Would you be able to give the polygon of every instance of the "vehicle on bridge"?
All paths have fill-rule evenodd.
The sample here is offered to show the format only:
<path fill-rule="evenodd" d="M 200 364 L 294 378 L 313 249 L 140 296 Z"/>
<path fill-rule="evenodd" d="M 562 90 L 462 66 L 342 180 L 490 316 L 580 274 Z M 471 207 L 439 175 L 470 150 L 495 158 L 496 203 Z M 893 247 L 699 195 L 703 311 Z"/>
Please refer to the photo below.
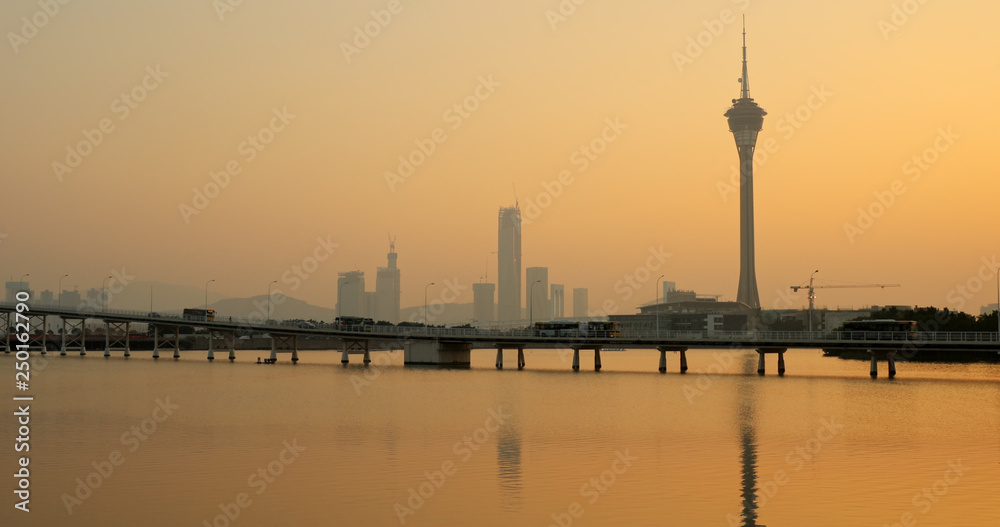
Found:
<path fill-rule="evenodd" d="M 370 318 L 351 316 L 344 316 L 340 317 L 336 317 L 334 321 L 334 326 L 338 329 L 347 329 L 350 327 L 359 327 L 361 331 L 372 331 L 375 324 L 374 320 Z"/>
<path fill-rule="evenodd" d="M 918 337 L 916 321 L 907 320 L 880 319 L 882 320 L 871 320 L 849 321 L 844 323 L 843 330 L 847 339 L 854 340 L 903 340 L 914 339 Z"/>
<path fill-rule="evenodd" d="M 572 321 L 549 321 L 536 323 L 534 329 L 534 335 L 542 337 L 575 337 L 616 338 L 620 336 L 619 322 L 595 321 L 576 322 Z"/>
<path fill-rule="evenodd" d="M 207 309 L 209 310 L 203 309 L 185 308 L 183 311 L 183 319 L 193 321 L 215 321 L 215 310 Z"/>

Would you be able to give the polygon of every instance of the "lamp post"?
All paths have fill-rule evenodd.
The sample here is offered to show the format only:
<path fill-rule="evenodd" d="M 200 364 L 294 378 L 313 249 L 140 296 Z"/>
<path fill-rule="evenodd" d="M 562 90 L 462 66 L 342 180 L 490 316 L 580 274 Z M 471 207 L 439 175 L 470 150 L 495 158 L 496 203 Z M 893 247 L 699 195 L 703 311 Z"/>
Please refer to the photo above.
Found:
<path fill-rule="evenodd" d="M 270 314 L 271 292 L 271 286 L 275 283 L 277 283 L 277 279 L 273 281 L 268 284 L 267 303 L 267 314 L 266 323 L 270 325 Z"/>
<path fill-rule="evenodd" d="M 104 311 L 106 312 L 108 309 L 108 302 L 109 304 L 107 281 L 113 277 L 110 275 L 105 278 L 103 284 L 104 292 L 103 296 L 104 304 Z"/>
<path fill-rule="evenodd" d="M 424 308 L 423 312 L 424 316 L 424 326 L 427 327 L 427 292 L 428 288 L 432 285 L 436 284 L 432 282 L 433 283 L 430 283 L 425 286 L 424 297 Z"/>
<path fill-rule="evenodd" d="M 344 287 L 352 281 L 350 280 L 345 280 L 342 282 L 338 282 L 338 286 L 337 307 L 339 318 L 344 316 L 343 312 L 342 299 L 342 292 Z"/>
<path fill-rule="evenodd" d="M 810 339 L 813 328 L 813 307 L 815 298 L 813 284 L 813 278 L 815 274 L 819 272 L 819 270 L 815 270 L 810 276 L 809 291 L 809 325 Z"/>
<path fill-rule="evenodd" d="M 61 282 L 62 278 L 70 276 L 67 274 L 63 274 L 65 275 L 60 276 L 57 282 L 57 286 L 58 294 L 57 292 L 58 304 L 60 308 L 61 306 L 61 291 L 62 293 Z"/>
<path fill-rule="evenodd" d="M 208 288 L 209 284 L 217 280 L 213 279 L 210 279 L 212 280 L 207 281 L 205 285 L 205 309 L 207 312 L 208 308 Z"/>
<path fill-rule="evenodd" d="M 533 325 L 533 290 L 535 285 L 542 282 L 540 280 L 535 280 L 531 285 L 529 289 L 528 301 L 529 305 L 529 327 Z"/>
<path fill-rule="evenodd" d="M 659 302 L 659 286 L 660 280 L 666 276 L 664 275 L 660 275 L 656 282 L 655 290 L 656 298 L 654 302 L 654 311 L 656 330 L 656 336 L 659 337 L 659 311 L 660 311 L 658 306 Z"/>

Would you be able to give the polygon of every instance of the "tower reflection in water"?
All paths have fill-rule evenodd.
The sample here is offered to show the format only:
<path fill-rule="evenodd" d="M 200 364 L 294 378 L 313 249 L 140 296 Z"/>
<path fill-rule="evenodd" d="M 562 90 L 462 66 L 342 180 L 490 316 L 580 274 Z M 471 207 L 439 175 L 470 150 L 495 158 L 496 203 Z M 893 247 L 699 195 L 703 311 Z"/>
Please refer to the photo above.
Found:
<path fill-rule="evenodd" d="M 741 469 L 742 527 L 766 527 L 757 523 L 757 448 L 755 427 L 756 423 L 754 408 L 755 386 L 760 379 L 755 375 L 756 367 L 753 355 L 748 355 L 742 367 L 744 375 L 737 387 L 737 422 L 739 427 L 741 446 Z"/>

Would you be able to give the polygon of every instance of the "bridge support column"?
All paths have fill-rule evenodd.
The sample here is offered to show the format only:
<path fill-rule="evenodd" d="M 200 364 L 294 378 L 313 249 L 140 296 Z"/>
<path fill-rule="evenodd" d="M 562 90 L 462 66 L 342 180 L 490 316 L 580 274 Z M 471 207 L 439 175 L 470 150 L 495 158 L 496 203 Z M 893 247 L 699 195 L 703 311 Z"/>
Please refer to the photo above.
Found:
<path fill-rule="evenodd" d="M 158 360 L 159 356 L 159 339 L 158 326 L 153 325 L 154 335 L 154 339 L 153 358 Z"/>
<path fill-rule="evenodd" d="M 868 350 L 871 355 L 870 377 L 874 379 L 878 377 L 878 372 L 877 359 L 875 353 L 872 352 L 872 350 Z"/>
<path fill-rule="evenodd" d="M 62 328 L 61 337 L 60 356 L 66 356 L 66 345 L 67 327 L 66 320 L 62 318 Z"/>
<path fill-rule="evenodd" d="M 370 350 L 366 349 L 364 353 L 363 360 L 363 365 L 368 366 L 371 362 L 370 354 Z"/>
<path fill-rule="evenodd" d="M 659 373 L 666 373 L 667 369 L 666 352 L 665 350 L 660 350 L 659 369 Z"/>
<path fill-rule="evenodd" d="M 214 332 L 209 328 L 208 335 L 208 351 L 207 360 L 214 361 L 214 352 L 213 348 Z"/>
<path fill-rule="evenodd" d="M 784 352 L 778 352 L 778 375 L 783 376 L 785 372 Z"/>
<path fill-rule="evenodd" d="M 236 358 L 235 354 L 236 336 L 236 332 L 234 331 L 230 333 L 229 359 L 232 363 Z"/>
<path fill-rule="evenodd" d="M 294 365 L 297 363 L 299 359 L 298 355 L 297 342 L 298 335 L 292 335 L 292 357 L 291 359 Z"/>
<path fill-rule="evenodd" d="M 601 357 L 600 352 L 600 348 L 596 348 L 595 351 L 595 371 L 600 371 L 602 367 Z"/>
<path fill-rule="evenodd" d="M 348 347 L 346 343 L 344 343 L 342 351 L 341 360 L 341 364 L 345 365 L 349 364 L 349 360 Z"/>
<path fill-rule="evenodd" d="M 887 353 L 888 376 L 890 379 L 894 378 L 896 374 L 895 359 L 895 351 L 891 351 Z"/>
<path fill-rule="evenodd" d="M 573 352 L 574 352 L 573 356 L 572 369 L 575 371 L 579 371 L 579 361 L 580 363 L 579 354 L 579 348 L 573 348 Z"/>
<path fill-rule="evenodd" d="M 270 354 L 269 358 L 271 362 L 272 363 L 276 362 L 277 358 L 276 347 L 275 341 L 273 335 L 271 338 L 271 347 Z"/>
<path fill-rule="evenodd" d="M 404 364 L 438 365 L 457 366 L 470 366 L 472 344 L 468 342 L 455 342 L 420 340 L 404 342 Z"/>
<path fill-rule="evenodd" d="M 766 354 L 763 351 L 759 350 L 757 351 L 759 355 L 758 362 L 757 373 L 762 376 L 765 375 L 765 358 Z"/>
<path fill-rule="evenodd" d="M 125 327 L 125 344 L 124 357 L 130 357 L 130 323 L 126 322 Z"/>
<path fill-rule="evenodd" d="M 104 357 L 110 357 L 110 324 L 105 320 L 105 344 L 106 344 L 104 352 Z"/>
<path fill-rule="evenodd" d="M 685 374 L 688 369 L 688 365 L 686 355 L 686 350 L 682 350 L 679 352 L 680 356 L 680 372 Z"/>
<path fill-rule="evenodd" d="M 495 365 L 496 369 L 501 370 L 503 369 L 503 349 L 501 346 L 497 346 L 497 352 L 496 356 Z"/>
<path fill-rule="evenodd" d="M 523 349 L 522 347 L 518 347 L 518 370 L 523 370 L 526 364 L 525 361 Z"/>

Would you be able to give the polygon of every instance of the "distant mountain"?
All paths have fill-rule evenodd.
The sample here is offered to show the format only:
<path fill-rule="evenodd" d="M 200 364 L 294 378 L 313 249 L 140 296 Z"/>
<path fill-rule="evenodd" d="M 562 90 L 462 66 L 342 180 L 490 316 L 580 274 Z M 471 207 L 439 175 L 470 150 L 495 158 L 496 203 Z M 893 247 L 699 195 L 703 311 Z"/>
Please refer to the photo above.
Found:
<path fill-rule="evenodd" d="M 110 308 L 146 311 L 150 310 L 161 313 L 179 313 L 186 308 L 204 307 L 205 301 L 205 289 L 193 286 L 169 284 L 159 282 L 137 281 L 128 284 L 122 291 L 111 296 Z M 210 309 L 215 309 L 220 320 L 229 317 L 244 317 L 265 318 L 268 307 L 267 296 L 262 295 L 246 298 L 224 298 L 221 294 L 212 292 L 210 286 L 208 299 Z M 271 319 L 299 319 L 332 322 L 337 316 L 335 309 L 313 305 L 298 299 L 275 295 L 271 303 Z M 427 322 L 436 325 L 453 325 L 469 323 L 472 319 L 473 304 L 433 304 L 429 306 Z M 423 306 L 401 308 L 401 321 L 423 322 Z M 87 291 L 81 290 L 82 295 Z"/>
<path fill-rule="evenodd" d="M 288 319 L 298 319 L 331 322 L 335 319 L 336 313 L 334 309 L 311 305 L 304 301 L 284 296 L 276 297 L 270 302 L 270 317 L 277 320 Z M 216 316 L 218 320 L 224 320 L 228 317 L 258 318 L 265 319 L 268 309 L 267 294 L 248 298 L 229 298 L 220 300 L 209 305 L 210 308 L 216 310 Z"/>

